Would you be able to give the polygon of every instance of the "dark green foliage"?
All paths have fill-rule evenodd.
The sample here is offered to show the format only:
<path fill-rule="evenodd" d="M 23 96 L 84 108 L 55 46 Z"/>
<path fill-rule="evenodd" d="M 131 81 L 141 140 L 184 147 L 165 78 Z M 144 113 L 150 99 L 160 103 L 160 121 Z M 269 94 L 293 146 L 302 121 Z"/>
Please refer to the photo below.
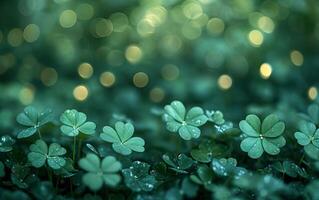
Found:
<path fill-rule="evenodd" d="M 0 200 L 211 200 L 319 200 L 319 0 L 137 0 L 0 0 Z"/>

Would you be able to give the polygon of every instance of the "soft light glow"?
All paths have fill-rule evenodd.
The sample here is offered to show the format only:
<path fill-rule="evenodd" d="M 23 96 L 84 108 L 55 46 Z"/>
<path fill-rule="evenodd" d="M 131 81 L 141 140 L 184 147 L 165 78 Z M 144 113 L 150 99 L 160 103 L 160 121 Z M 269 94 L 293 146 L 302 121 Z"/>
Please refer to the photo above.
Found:
<path fill-rule="evenodd" d="M 263 79 L 267 79 L 271 76 L 272 72 L 272 68 L 270 64 L 267 63 L 263 63 L 260 67 L 260 74 Z"/>
<path fill-rule="evenodd" d="M 83 63 L 79 65 L 78 69 L 78 73 L 82 78 L 87 79 L 91 77 L 93 73 L 93 67 L 88 63 Z"/>
<path fill-rule="evenodd" d="M 209 20 L 206 27 L 207 27 L 207 30 L 211 33 L 216 35 L 221 34 L 224 30 L 225 26 L 223 20 L 222 20 L 218 18 L 213 18 Z"/>
<path fill-rule="evenodd" d="M 89 92 L 86 86 L 82 85 L 78 85 L 80 86 L 76 86 L 73 91 L 73 95 L 76 100 L 80 101 L 84 101 L 88 96 Z"/>
<path fill-rule="evenodd" d="M 40 28 L 35 24 L 29 24 L 29 25 L 25 27 L 23 34 L 24 39 L 28 42 L 30 42 L 30 43 L 35 41 L 39 38 L 40 34 Z"/>
<path fill-rule="evenodd" d="M 60 15 L 59 21 L 61 26 L 64 28 L 70 28 L 75 25 L 75 24 L 77 20 L 77 14 L 72 10 L 64 10 Z"/>
<path fill-rule="evenodd" d="M 137 46 L 135 45 L 131 45 L 126 49 L 125 54 L 126 59 L 129 61 L 129 62 L 134 64 L 135 63 L 139 62 L 141 59 L 143 54 L 141 49 Z"/>
<path fill-rule="evenodd" d="M 268 33 L 272 33 L 275 27 L 275 25 L 272 19 L 266 16 L 263 16 L 259 18 L 258 21 L 258 26 L 263 32 Z"/>
<path fill-rule="evenodd" d="M 22 30 L 18 28 L 15 28 L 11 30 L 10 31 L 8 34 L 7 38 L 8 42 L 12 47 L 16 47 L 21 45 L 23 41 L 23 34 Z"/>
<path fill-rule="evenodd" d="M 128 27 L 129 22 L 128 18 L 124 13 L 118 12 L 117 13 L 113 13 L 110 17 L 110 19 L 113 25 L 113 28 L 114 32 L 124 32 Z"/>
<path fill-rule="evenodd" d="M 20 102 L 24 105 L 28 105 L 32 103 L 34 98 L 34 92 L 32 88 L 30 87 L 24 87 L 20 90 L 19 94 L 19 98 Z"/>
<path fill-rule="evenodd" d="M 308 92 L 308 96 L 310 100 L 315 100 L 316 99 L 318 95 L 318 91 L 316 87 L 313 86 L 309 88 Z"/>
<path fill-rule="evenodd" d="M 42 83 L 46 86 L 52 86 L 57 82 L 58 76 L 58 75 L 55 69 L 53 68 L 46 68 L 41 71 L 41 79 Z"/>
<path fill-rule="evenodd" d="M 103 18 L 100 18 L 96 20 L 95 25 L 95 33 L 97 37 L 105 37 L 111 35 L 111 34 L 113 31 L 113 25 L 111 21 Z"/>
<path fill-rule="evenodd" d="M 80 20 L 88 20 L 92 18 L 94 13 L 94 9 L 92 5 L 86 3 L 83 3 L 79 4 L 79 5 L 76 10 L 77 15 Z"/>
<path fill-rule="evenodd" d="M 292 63 L 296 66 L 301 66 L 303 64 L 304 60 L 303 54 L 299 51 L 297 50 L 293 50 L 290 54 L 290 58 Z"/>
<path fill-rule="evenodd" d="M 179 73 L 179 68 L 177 66 L 170 64 L 166 64 L 168 65 L 164 65 L 161 70 L 162 77 L 166 80 L 173 81 L 171 80 L 176 80 L 178 78 L 180 71 Z"/>
<path fill-rule="evenodd" d="M 112 72 L 103 72 L 100 76 L 100 83 L 105 87 L 110 87 L 115 83 L 116 79 L 116 78 Z"/>
<path fill-rule="evenodd" d="M 163 100 L 165 95 L 164 90 L 158 87 L 153 88 L 150 92 L 150 98 L 152 101 L 157 103 L 162 101 Z"/>
<path fill-rule="evenodd" d="M 221 89 L 226 90 L 230 88 L 231 88 L 232 84 L 232 78 L 228 75 L 225 74 L 221 75 L 218 79 L 218 84 Z"/>
<path fill-rule="evenodd" d="M 136 87 L 142 88 L 146 86 L 148 84 L 149 80 L 148 75 L 146 73 L 142 72 L 140 72 L 136 73 L 133 77 L 133 82 Z"/>
<path fill-rule="evenodd" d="M 190 19 L 196 19 L 200 17 L 203 13 L 203 11 L 201 5 L 197 3 L 193 2 L 189 3 L 187 3 L 183 8 L 183 12 L 186 17 Z"/>
<path fill-rule="evenodd" d="M 264 40 L 263 34 L 259 31 L 257 30 L 253 30 L 249 32 L 248 36 L 249 42 L 253 45 L 251 46 L 259 47 L 263 42 L 263 38 Z"/>

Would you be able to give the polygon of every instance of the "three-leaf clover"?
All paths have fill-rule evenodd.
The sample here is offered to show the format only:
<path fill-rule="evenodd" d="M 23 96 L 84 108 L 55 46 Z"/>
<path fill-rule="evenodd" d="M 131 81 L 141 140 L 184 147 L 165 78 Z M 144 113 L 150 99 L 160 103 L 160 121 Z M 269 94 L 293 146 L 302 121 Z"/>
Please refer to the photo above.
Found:
<path fill-rule="evenodd" d="M 199 107 L 195 107 L 191 108 L 186 114 L 186 110 L 183 104 L 179 101 L 173 101 L 170 105 L 166 105 L 164 108 L 165 112 L 163 115 L 163 119 L 166 123 L 166 127 L 169 131 L 174 132 L 178 132 L 181 137 L 185 140 L 190 140 L 193 138 L 199 138 L 199 137 L 201 133 L 200 129 L 197 127 L 201 126 L 207 122 L 207 117 L 204 113 L 203 109 Z"/>
<path fill-rule="evenodd" d="M 194 161 L 190 158 L 188 157 L 184 154 L 179 154 L 179 155 L 175 157 L 173 156 L 169 156 L 168 154 L 164 154 L 162 157 L 162 158 L 166 164 L 168 164 L 172 170 L 173 170 L 180 173 L 189 173 L 186 171 L 185 170 L 190 168 L 194 163 Z"/>
<path fill-rule="evenodd" d="M 85 133 L 83 134 L 91 135 L 95 133 L 96 126 L 95 123 L 91 122 L 86 122 L 87 118 L 86 114 L 85 114 L 74 109 L 70 110 L 67 110 L 61 115 L 60 120 L 63 124 L 60 128 L 63 134 L 67 135 L 68 136 L 76 136 L 80 133 Z"/>
<path fill-rule="evenodd" d="M 48 147 L 46 143 L 42 140 L 37 140 L 35 143 L 30 146 L 30 151 L 32 151 L 28 153 L 28 159 L 34 167 L 39 168 L 43 166 L 46 162 L 53 169 L 59 169 L 64 166 L 66 162 L 64 158 L 60 156 L 62 156 L 66 154 L 66 149 L 62 147 L 58 144 L 57 143 L 53 143 Z"/>
<path fill-rule="evenodd" d="M 117 122 L 115 125 L 115 130 L 111 127 L 110 126 L 106 126 L 103 128 L 103 132 L 100 134 L 100 138 L 105 141 L 108 142 L 113 143 L 112 146 L 113 150 L 123 155 L 128 155 L 132 153 L 132 151 L 140 152 L 144 152 L 145 148 L 144 149 L 145 142 L 142 138 L 138 137 L 132 137 L 134 132 L 134 126 L 130 123 L 129 122 L 125 124 L 122 122 Z"/>
<path fill-rule="evenodd" d="M 217 110 L 218 111 L 211 110 L 213 111 L 206 110 L 206 116 L 207 114 L 208 121 L 212 122 L 218 125 L 220 125 L 224 123 L 225 121 L 223 117 L 223 113 L 222 112 Z"/>
<path fill-rule="evenodd" d="M 286 144 L 286 140 L 282 135 L 285 128 L 285 124 L 279 120 L 277 116 L 273 114 L 271 114 L 264 119 L 262 124 L 259 118 L 255 115 L 247 115 L 246 120 L 242 120 L 239 124 L 240 129 L 241 129 L 245 136 L 240 145 L 241 149 L 245 152 L 248 152 L 248 156 L 255 159 L 261 157 L 264 151 L 271 155 L 276 155 L 280 153 L 280 147 L 282 147 Z"/>
<path fill-rule="evenodd" d="M 316 129 L 316 125 L 311 122 L 301 121 L 298 126 L 299 126 L 299 131 L 295 132 L 295 134 L 294 135 L 297 140 L 298 144 L 304 146 L 304 149 L 308 156 L 312 158 L 312 159 L 319 160 L 319 129 Z"/>
<path fill-rule="evenodd" d="M 146 163 L 138 161 L 134 161 L 131 167 L 122 170 L 122 175 L 123 173 L 125 183 L 127 187 L 136 192 L 144 191 L 148 192 L 154 189 L 157 182 L 154 176 L 153 176 L 149 174 L 150 166 L 148 163 Z"/>
<path fill-rule="evenodd" d="M 90 153 L 83 158 L 79 160 L 79 166 L 83 169 L 87 171 L 87 173 L 83 175 L 82 179 L 83 183 L 91 189 L 91 190 L 96 191 L 100 189 L 104 183 L 109 186 L 113 187 L 117 185 L 121 180 L 121 176 L 116 172 L 119 172 L 122 168 L 122 166 L 120 162 L 116 160 L 116 158 L 112 156 L 108 156 L 104 158 L 103 157 L 102 163 L 100 159 L 97 155 Z"/>
<path fill-rule="evenodd" d="M 209 140 L 207 141 L 203 141 L 198 147 L 198 149 L 193 149 L 191 152 L 191 156 L 196 160 L 200 162 L 207 163 L 211 162 L 213 157 L 218 157 L 225 156 L 228 152 L 229 154 L 229 148 L 227 145 L 219 143 L 213 143 L 213 142 Z"/>
<path fill-rule="evenodd" d="M 225 159 L 227 158 L 223 158 L 219 159 L 213 159 L 212 164 L 212 168 L 215 173 L 220 176 L 227 176 L 231 175 L 236 177 L 237 178 L 247 173 L 247 171 L 246 169 L 241 167 L 237 167 L 237 161 L 235 158 L 231 158 Z"/>
<path fill-rule="evenodd" d="M 296 132 L 294 135 L 300 145 L 305 146 L 311 144 L 312 144 L 319 148 L 319 129 L 316 129 L 316 125 L 310 122 L 302 121 L 299 124 L 299 130 L 301 131 Z"/>
<path fill-rule="evenodd" d="M 49 109 L 47 109 L 42 112 L 38 112 L 34 107 L 29 106 L 25 108 L 23 112 L 18 115 L 16 119 L 18 123 L 27 127 L 29 127 L 23 130 L 18 133 L 17 138 L 26 138 L 31 136 L 38 131 L 40 127 L 52 120 L 51 119 L 52 115 L 51 116 L 52 111 Z"/>

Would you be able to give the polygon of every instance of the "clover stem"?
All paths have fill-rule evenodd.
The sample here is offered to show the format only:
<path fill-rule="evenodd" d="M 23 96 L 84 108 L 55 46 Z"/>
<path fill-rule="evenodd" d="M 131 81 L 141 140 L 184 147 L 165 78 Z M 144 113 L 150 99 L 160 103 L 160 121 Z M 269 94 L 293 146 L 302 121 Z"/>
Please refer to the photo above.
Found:
<path fill-rule="evenodd" d="M 39 139 L 42 139 L 42 137 L 41 133 L 39 129 L 37 129 L 38 135 L 39 135 Z"/>
<path fill-rule="evenodd" d="M 76 149 L 76 137 L 74 137 L 73 146 L 73 153 L 72 157 L 73 163 L 73 167 L 75 164 L 75 157 L 76 151 L 75 153 Z"/>
<path fill-rule="evenodd" d="M 81 156 L 81 145 L 82 141 L 80 137 L 78 140 L 78 156 L 77 154 L 78 160 Z"/>
<path fill-rule="evenodd" d="M 48 165 L 46 166 L 47 170 L 48 177 L 51 183 L 53 184 L 52 175 L 50 169 L 50 167 Z"/>
<path fill-rule="evenodd" d="M 303 153 L 301 159 L 299 161 L 298 165 L 300 165 L 303 161 L 305 154 L 306 153 Z"/>

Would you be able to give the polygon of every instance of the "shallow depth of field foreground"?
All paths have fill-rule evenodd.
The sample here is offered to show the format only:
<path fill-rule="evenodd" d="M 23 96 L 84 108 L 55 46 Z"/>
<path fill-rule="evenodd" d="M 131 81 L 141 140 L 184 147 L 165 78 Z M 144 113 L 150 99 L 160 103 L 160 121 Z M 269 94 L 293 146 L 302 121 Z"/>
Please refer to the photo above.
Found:
<path fill-rule="evenodd" d="M 0 200 L 126 200 L 301 200 L 319 200 L 319 2 L 314 0 L 72 0 L 0 0 Z"/>

